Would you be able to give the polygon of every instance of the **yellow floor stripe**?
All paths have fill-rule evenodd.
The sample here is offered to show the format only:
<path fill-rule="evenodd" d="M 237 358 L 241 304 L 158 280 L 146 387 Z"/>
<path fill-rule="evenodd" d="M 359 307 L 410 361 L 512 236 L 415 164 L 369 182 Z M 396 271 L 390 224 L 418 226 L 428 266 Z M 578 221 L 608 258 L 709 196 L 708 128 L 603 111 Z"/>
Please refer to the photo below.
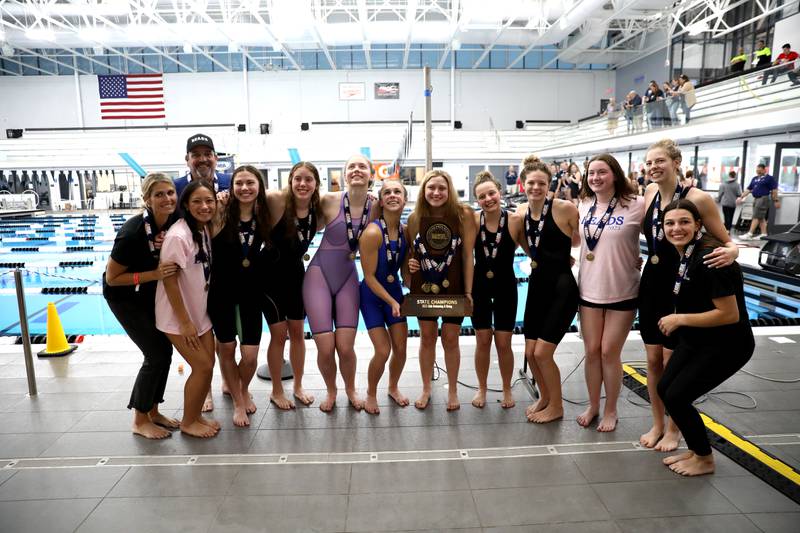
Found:
<path fill-rule="evenodd" d="M 700 415 L 706 427 L 707 428 L 731 444 L 760 462 L 774 471 L 788 479 L 794 483 L 800 486 L 800 474 L 790 466 L 766 453 L 756 445 L 735 434 L 733 431 L 701 412 Z M 647 385 L 647 379 L 636 371 L 634 368 L 628 365 L 623 365 L 623 370 L 631 377 L 643 385 Z"/>

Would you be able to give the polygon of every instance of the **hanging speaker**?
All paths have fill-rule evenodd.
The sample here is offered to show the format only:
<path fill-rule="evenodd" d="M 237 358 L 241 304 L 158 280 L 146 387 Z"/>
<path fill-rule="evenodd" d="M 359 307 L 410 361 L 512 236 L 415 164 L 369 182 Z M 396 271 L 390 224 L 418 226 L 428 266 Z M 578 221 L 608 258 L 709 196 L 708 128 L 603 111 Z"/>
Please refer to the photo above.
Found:
<path fill-rule="evenodd" d="M 300 127 L 302 131 L 308 131 L 309 129 L 309 123 L 305 122 L 303 122 Z"/>
<path fill-rule="evenodd" d="M 240 132 L 245 132 L 246 130 L 246 125 L 244 124 L 240 124 L 237 126 L 237 130 Z"/>
<path fill-rule="evenodd" d="M 462 129 L 462 122 L 458 120 L 454 121 L 454 129 Z"/>
<path fill-rule="evenodd" d="M 260 124 L 260 132 L 263 136 L 270 133 L 270 125 L 267 123 L 264 123 Z"/>
<path fill-rule="evenodd" d="M 23 131 L 22 129 L 6 129 L 6 134 L 8 139 L 22 138 Z"/>
<path fill-rule="evenodd" d="M 524 129 L 524 121 L 520 120 L 517 120 L 515 124 L 516 125 L 516 129 Z"/>

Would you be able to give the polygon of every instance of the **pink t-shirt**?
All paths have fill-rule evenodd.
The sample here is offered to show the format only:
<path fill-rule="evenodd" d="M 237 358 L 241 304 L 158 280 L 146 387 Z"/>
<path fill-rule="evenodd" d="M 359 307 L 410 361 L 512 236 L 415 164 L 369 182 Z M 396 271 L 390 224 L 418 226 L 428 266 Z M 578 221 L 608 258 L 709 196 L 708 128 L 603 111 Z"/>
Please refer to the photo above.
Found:
<path fill-rule="evenodd" d="M 207 312 L 207 299 L 208 293 L 204 288 L 206 284 L 203 267 L 203 263 L 195 259 L 199 251 L 197 244 L 193 241 L 191 232 L 185 221 L 181 218 L 168 231 L 163 242 L 160 257 L 161 262 L 175 262 L 180 269 L 176 275 L 181 296 L 185 307 L 199 336 L 211 329 L 212 325 Z M 156 293 L 156 327 L 161 331 L 172 334 L 180 334 L 179 321 L 169 301 L 162 281 L 158 281 Z"/>
<path fill-rule="evenodd" d="M 586 256 L 589 251 L 583 227 L 587 215 L 593 203 L 593 199 L 583 199 L 579 206 L 581 245 L 579 272 L 579 288 L 580 298 L 589 302 L 600 304 L 608 304 L 633 299 L 638 296 L 640 274 L 638 259 L 640 255 L 639 236 L 645 211 L 644 197 L 638 196 L 623 202 L 618 202 L 593 251 L 595 257 L 593 261 L 586 260 Z M 589 226 L 589 234 L 593 236 L 598 223 L 607 209 L 608 203 L 598 203 Z"/>

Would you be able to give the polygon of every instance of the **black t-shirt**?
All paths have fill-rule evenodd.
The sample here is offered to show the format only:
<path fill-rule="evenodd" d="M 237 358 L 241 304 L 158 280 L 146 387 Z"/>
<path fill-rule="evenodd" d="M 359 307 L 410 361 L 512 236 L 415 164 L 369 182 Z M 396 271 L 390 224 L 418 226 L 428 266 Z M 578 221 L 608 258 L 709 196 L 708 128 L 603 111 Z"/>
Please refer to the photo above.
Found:
<path fill-rule="evenodd" d="M 680 341 L 694 347 L 701 347 L 715 351 L 740 348 L 754 341 L 744 298 L 743 285 L 743 278 L 740 266 L 736 263 L 726 267 L 716 268 L 706 266 L 702 260 L 714 249 L 709 247 L 695 251 L 689 261 L 687 274 L 677 299 L 676 312 L 685 314 L 706 312 L 715 309 L 712 299 L 735 295 L 739 314 L 739 321 L 733 324 L 704 328 L 681 327 L 678 331 Z"/>
<path fill-rule="evenodd" d="M 151 252 L 144 226 L 143 214 L 139 214 L 126 221 L 119 231 L 115 239 L 111 254 L 111 258 L 118 263 L 127 267 L 127 272 L 143 272 L 155 270 L 159 262 L 158 255 Z M 134 285 L 118 286 L 108 286 L 103 274 L 103 294 L 107 300 L 116 300 L 137 298 L 147 305 L 154 305 L 157 282 L 155 281 L 140 284 L 140 289 L 136 293 Z M 176 218 L 172 215 L 163 229 L 168 228 Z M 153 225 L 152 230 L 156 235 L 163 230 Z"/>

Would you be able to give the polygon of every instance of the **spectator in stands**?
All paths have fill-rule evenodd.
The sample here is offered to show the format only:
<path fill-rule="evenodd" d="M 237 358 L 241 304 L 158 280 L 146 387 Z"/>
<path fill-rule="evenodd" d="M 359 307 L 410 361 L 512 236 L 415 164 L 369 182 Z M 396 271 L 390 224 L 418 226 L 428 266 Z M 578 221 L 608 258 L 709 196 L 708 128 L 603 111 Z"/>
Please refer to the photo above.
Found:
<path fill-rule="evenodd" d="M 787 76 L 791 82 L 791 85 L 794 86 L 800 85 L 800 81 L 798 81 L 798 74 L 800 74 L 800 61 L 795 61 L 794 65 L 794 69 L 787 72 Z"/>
<path fill-rule="evenodd" d="M 680 184 L 683 188 L 692 187 L 698 187 L 698 180 L 695 178 L 693 170 L 689 169 L 685 173 L 680 179 Z"/>
<path fill-rule="evenodd" d="M 623 106 L 625 111 L 625 117 L 627 121 L 627 133 L 634 133 L 641 130 L 642 122 L 642 98 L 633 90 L 627 94 L 625 102 Z"/>
<path fill-rule="evenodd" d="M 618 106 L 614 97 L 611 97 L 605 109 L 601 115 L 607 117 L 607 130 L 609 135 L 613 135 L 616 130 L 618 126 L 618 121 L 620 113 L 620 106 Z"/>
<path fill-rule="evenodd" d="M 649 128 L 653 128 L 660 127 L 663 123 L 663 117 L 666 111 L 663 92 L 659 87 L 655 80 L 651 80 L 648 86 L 648 89 L 645 94 L 644 101 L 646 105 L 646 112 Z"/>
<path fill-rule="evenodd" d="M 747 55 L 746 55 L 743 47 L 739 47 L 736 55 L 731 58 L 730 63 L 730 67 L 731 73 L 738 72 L 743 72 L 745 68 L 747 60 Z"/>
<path fill-rule="evenodd" d="M 663 118 L 663 124 L 666 126 L 670 126 L 674 124 L 678 124 L 677 111 L 679 104 L 679 93 L 673 91 L 673 87 L 669 81 L 665 81 L 661 87 L 664 94 L 664 103 L 666 111 Z"/>
<path fill-rule="evenodd" d="M 510 165 L 505 173 L 506 188 L 506 192 L 510 194 L 514 194 L 514 189 L 517 184 L 518 176 L 517 170 L 515 165 Z"/>
<path fill-rule="evenodd" d="M 782 46 L 782 52 L 773 63 L 774 68 L 763 76 L 762 81 L 762 85 L 766 84 L 767 80 L 771 73 L 772 79 L 771 83 L 775 83 L 778 76 L 783 73 L 792 71 L 796 67 L 795 62 L 798 58 L 798 53 L 792 50 L 791 49 L 791 44 L 787 43 Z"/>
<path fill-rule="evenodd" d="M 778 196 L 778 182 L 774 177 L 766 173 L 766 165 L 760 162 L 756 168 L 756 176 L 752 178 L 751 182 L 748 187 L 739 197 L 735 202 L 740 205 L 748 195 L 752 193 L 754 200 L 752 220 L 750 230 L 746 233 L 740 236 L 740 239 L 747 240 L 753 239 L 755 230 L 758 227 L 762 236 L 767 236 L 767 223 L 770 204 L 770 198 L 774 202 L 775 208 L 780 208 L 780 200 Z"/>
<path fill-rule="evenodd" d="M 190 171 L 187 174 L 174 180 L 177 194 L 179 199 L 186 186 L 192 181 L 204 179 L 213 184 L 216 192 L 230 189 L 230 178 L 216 172 L 218 158 L 211 138 L 203 134 L 195 134 L 187 140 L 186 154 L 185 159 Z"/>
<path fill-rule="evenodd" d="M 771 65 L 771 50 L 766 44 L 764 40 L 759 40 L 757 44 L 757 49 L 754 55 L 754 62 L 756 68 L 765 68 Z"/>
<path fill-rule="evenodd" d="M 717 198 L 717 202 L 721 205 L 723 213 L 724 223 L 726 230 L 730 233 L 732 227 L 734 215 L 737 203 L 736 200 L 742 194 L 741 187 L 737 180 L 736 171 L 730 171 L 726 180 L 720 185 Z"/>
<path fill-rule="evenodd" d="M 680 100 L 680 104 L 685 116 L 685 120 L 684 124 L 688 124 L 690 117 L 690 110 L 696 103 L 696 99 L 695 90 L 693 85 L 686 74 L 681 74 L 679 78 L 681 85 L 679 91 L 681 97 Z"/>

